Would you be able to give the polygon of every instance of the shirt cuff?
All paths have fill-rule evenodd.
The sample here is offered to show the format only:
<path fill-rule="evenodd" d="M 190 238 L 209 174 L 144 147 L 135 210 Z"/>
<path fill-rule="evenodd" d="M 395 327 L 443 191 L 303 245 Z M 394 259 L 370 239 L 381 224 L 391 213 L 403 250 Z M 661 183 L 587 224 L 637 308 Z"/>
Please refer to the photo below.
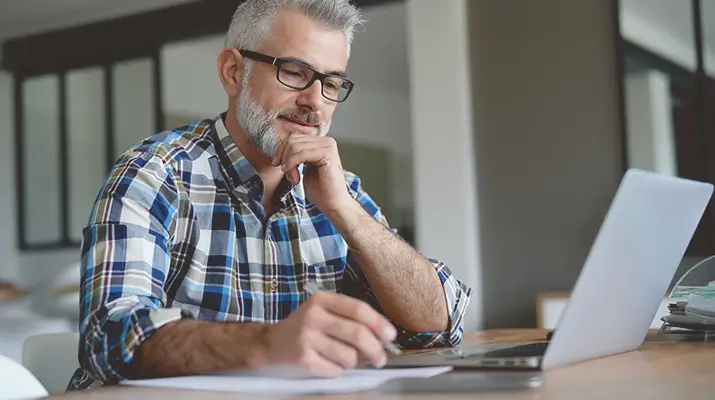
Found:
<path fill-rule="evenodd" d="M 111 303 L 96 312 L 91 318 L 85 331 L 87 336 L 83 351 L 80 355 L 82 366 L 99 380 L 106 382 L 116 382 L 127 379 L 122 372 L 132 361 L 138 347 L 161 327 L 171 322 L 191 317 L 178 308 L 150 308 L 135 296 L 128 299 L 124 298 L 113 304 Z"/>

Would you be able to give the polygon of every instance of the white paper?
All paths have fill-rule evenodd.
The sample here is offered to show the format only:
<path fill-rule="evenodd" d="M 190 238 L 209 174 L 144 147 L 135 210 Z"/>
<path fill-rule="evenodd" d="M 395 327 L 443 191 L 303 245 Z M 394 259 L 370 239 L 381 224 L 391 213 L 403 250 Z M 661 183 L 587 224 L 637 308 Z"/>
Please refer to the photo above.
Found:
<path fill-rule="evenodd" d="M 704 296 L 692 293 L 689 296 L 685 311 L 693 313 L 710 317 L 715 317 L 715 299 Z"/>
<path fill-rule="evenodd" d="M 344 393 L 371 390 L 392 379 L 407 378 L 426 378 L 434 376 L 450 371 L 452 366 L 440 367 L 383 369 L 364 369 L 348 370 L 344 372 L 343 376 L 336 378 L 281 378 L 269 376 L 213 375 L 122 381 L 121 384 L 139 386 L 178 389 L 252 393 L 310 394 L 308 393 Z"/>

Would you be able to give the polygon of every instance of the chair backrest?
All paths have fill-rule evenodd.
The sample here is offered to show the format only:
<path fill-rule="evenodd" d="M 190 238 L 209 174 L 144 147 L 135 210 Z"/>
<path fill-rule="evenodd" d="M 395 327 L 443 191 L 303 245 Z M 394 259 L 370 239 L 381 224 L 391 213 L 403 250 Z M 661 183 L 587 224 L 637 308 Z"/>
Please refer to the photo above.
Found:
<path fill-rule="evenodd" d="M 31 336 L 24 341 L 22 352 L 22 363 L 44 386 L 50 394 L 64 393 L 73 373 L 79 366 L 77 349 L 79 337 L 78 333 L 51 333 Z"/>
<path fill-rule="evenodd" d="M 23 399 L 44 397 L 48 395 L 47 391 L 40 382 L 33 374 L 20 364 L 13 360 L 0 354 L 0 399 L 4 400 L 15 399 Z"/>

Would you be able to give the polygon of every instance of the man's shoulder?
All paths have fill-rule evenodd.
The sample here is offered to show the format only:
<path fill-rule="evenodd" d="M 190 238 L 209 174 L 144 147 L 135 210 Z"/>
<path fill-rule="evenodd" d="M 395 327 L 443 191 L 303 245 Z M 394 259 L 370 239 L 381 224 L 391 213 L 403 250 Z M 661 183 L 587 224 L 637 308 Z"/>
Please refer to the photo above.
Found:
<path fill-rule="evenodd" d="M 198 161 L 207 157 L 215 155 L 211 133 L 214 128 L 215 120 L 210 118 L 195 121 L 183 126 L 162 131 L 152 135 L 130 147 L 119 157 L 118 164 L 133 159 L 155 158 L 168 165 L 174 165 L 182 161 Z"/>

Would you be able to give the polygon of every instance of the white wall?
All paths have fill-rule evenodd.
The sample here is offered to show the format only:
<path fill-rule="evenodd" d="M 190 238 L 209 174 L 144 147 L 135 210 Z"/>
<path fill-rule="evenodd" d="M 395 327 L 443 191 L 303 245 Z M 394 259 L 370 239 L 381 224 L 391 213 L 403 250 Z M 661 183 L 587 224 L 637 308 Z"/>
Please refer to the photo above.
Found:
<path fill-rule="evenodd" d="M 473 330 L 482 326 L 483 319 L 482 294 L 484 284 L 481 278 L 482 262 L 477 213 L 477 183 L 475 174 L 469 56 L 469 34 L 467 20 L 467 0 L 407 0 L 410 72 L 411 82 L 412 130 L 417 232 L 417 246 L 422 252 L 445 262 L 456 276 L 473 289 L 473 296 L 465 320 L 465 330 Z"/>
<path fill-rule="evenodd" d="M 0 148 L 0 278 L 16 282 L 19 277 L 16 236 L 15 191 L 14 126 L 13 89 L 13 80 L 8 72 L 0 71 L 0 143 L 4 143 Z"/>
<path fill-rule="evenodd" d="M 227 103 L 226 96 L 217 74 L 217 57 L 223 46 L 224 39 L 223 35 L 216 35 L 193 40 L 172 43 L 163 47 L 160 54 L 162 67 L 162 103 L 166 113 L 184 114 L 201 118 L 213 117 L 226 110 Z"/>
<path fill-rule="evenodd" d="M 625 78 L 625 95 L 627 115 L 627 143 L 629 167 L 638 168 L 669 175 L 677 176 L 676 150 L 672 116 L 672 104 L 670 90 L 670 80 L 667 75 L 655 70 L 650 70 L 627 74 Z"/>
<path fill-rule="evenodd" d="M 469 4 L 475 129 L 482 243 L 485 327 L 535 327 L 536 292 L 571 290 L 619 182 L 623 170 L 618 115 L 616 57 L 611 2 L 558 0 L 525 1 L 519 0 L 471 0 Z"/>

